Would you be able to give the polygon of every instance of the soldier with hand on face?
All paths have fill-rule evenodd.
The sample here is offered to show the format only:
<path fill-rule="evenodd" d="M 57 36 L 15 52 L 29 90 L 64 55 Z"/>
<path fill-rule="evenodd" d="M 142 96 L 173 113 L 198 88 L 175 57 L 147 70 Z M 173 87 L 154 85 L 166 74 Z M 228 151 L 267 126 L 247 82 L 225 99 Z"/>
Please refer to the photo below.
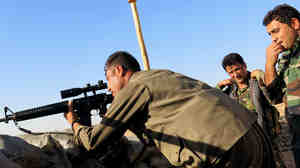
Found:
<path fill-rule="evenodd" d="M 296 162 L 296 166 L 300 168 L 300 14 L 298 10 L 291 6 L 286 4 L 282 4 L 269 11 L 264 18 L 263 25 L 266 26 L 266 31 L 270 36 L 272 41 L 266 50 L 265 80 L 268 89 L 271 96 L 272 101 L 279 102 L 285 99 L 286 114 L 288 123 L 293 137 L 292 142 L 294 157 Z"/>

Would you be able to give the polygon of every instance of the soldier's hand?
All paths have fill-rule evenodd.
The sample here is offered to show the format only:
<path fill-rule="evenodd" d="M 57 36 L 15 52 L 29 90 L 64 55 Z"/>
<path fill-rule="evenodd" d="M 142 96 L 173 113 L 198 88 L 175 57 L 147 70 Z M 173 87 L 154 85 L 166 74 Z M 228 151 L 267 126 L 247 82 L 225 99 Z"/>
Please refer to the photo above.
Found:
<path fill-rule="evenodd" d="M 74 112 L 73 114 L 73 104 L 72 100 L 69 100 L 68 103 L 68 112 L 63 114 L 65 115 L 64 116 L 68 122 L 68 123 L 72 124 L 73 121 L 77 120 L 78 117 L 77 116 Z"/>
<path fill-rule="evenodd" d="M 255 79 L 262 78 L 263 80 L 263 71 L 258 69 L 254 70 L 251 72 L 251 79 Z"/>
<path fill-rule="evenodd" d="M 219 88 L 221 88 L 225 86 L 230 85 L 232 84 L 232 80 L 230 79 L 226 79 L 221 81 L 217 84 Z"/>
<path fill-rule="evenodd" d="M 277 43 L 273 42 L 267 47 L 266 52 L 266 60 L 267 64 L 272 65 L 270 66 L 275 66 L 276 63 L 279 55 L 283 50 L 284 52 L 284 47 L 281 45 Z"/>

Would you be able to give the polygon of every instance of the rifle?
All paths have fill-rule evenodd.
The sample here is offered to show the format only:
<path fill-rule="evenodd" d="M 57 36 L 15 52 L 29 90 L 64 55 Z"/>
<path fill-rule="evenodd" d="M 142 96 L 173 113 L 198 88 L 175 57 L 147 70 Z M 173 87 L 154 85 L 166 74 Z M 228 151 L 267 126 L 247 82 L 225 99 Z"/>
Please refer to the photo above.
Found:
<path fill-rule="evenodd" d="M 97 85 L 93 85 L 87 84 L 87 86 L 82 88 L 73 88 L 60 91 L 62 100 L 63 99 L 77 96 L 84 93 L 84 97 L 73 99 L 73 110 L 77 115 L 79 117 L 79 121 L 82 125 L 91 126 L 91 110 L 98 110 L 100 117 L 104 116 L 107 110 L 107 105 L 111 103 L 114 97 L 110 94 L 102 93 L 96 93 L 97 90 L 102 90 L 107 88 L 107 84 L 100 80 Z M 32 132 L 18 126 L 17 122 L 46 116 L 62 113 L 68 112 L 68 100 L 64 101 L 35 108 L 14 112 L 5 105 L 4 110 L 5 118 L 0 118 L 0 122 L 8 123 L 11 119 L 19 129 L 28 133 Z M 88 95 L 88 92 L 92 92 L 92 95 Z M 7 114 L 10 112 L 12 114 Z"/>

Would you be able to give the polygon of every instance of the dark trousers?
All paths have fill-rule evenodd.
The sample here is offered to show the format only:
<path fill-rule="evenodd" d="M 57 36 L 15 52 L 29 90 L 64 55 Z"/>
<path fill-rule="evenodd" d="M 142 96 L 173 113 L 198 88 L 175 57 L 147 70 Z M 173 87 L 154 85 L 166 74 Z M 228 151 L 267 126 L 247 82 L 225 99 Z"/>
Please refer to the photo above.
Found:
<path fill-rule="evenodd" d="M 292 139 L 292 145 L 293 151 L 295 162 L 297 168 L 300 168 L 300 115 L 288 115 L 288 118 L 287 118 L 291 133 L 293 138 Z"/>
<path fill-rule="evenodd" d="M 274 162 L 272 150 L 270 141 L 265 134 L 260 126 L 256 123 L 255 123 L 251 129 L 227 152 L 225 154 L 222 162 L 215 167 L 220 168 L 274 168 L 275 166 L 275 162 Z"/>

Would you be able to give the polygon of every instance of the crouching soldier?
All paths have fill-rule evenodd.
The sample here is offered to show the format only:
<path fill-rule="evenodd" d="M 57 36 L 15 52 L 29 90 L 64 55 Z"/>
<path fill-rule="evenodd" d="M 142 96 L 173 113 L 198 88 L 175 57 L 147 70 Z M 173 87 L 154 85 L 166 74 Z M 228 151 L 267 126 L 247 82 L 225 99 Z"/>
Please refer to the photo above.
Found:
<path fill-rule="evenodd" d="M 108 88 L 114 97 L 114 99 L 101 123 L 91 127 L 81 125 L 72 109 L 72 102 L 70 102 L 69 111 L 66 115 L 66 119 L 72 126 L 76 142 L 84 146 L 86 149 L 91 151 L 103 148 L 108 144 L 121 138 L 127 129 L 129 129 L 143 139 L 145 144 L 150 145 L 155 145 L 174 167 L 189 168 L 217 167 L 240 168 L 248 168 L 252 167 L 259 168 L 274 167 L 274 163 L 272 150 L 267 137 L 258 125 L 256 116 L 241 105 L 235 101 L 230 99 L 217 89 L 211 87 L 203 82 L 196 80 L 184 75 L 167 70 L 159 70 L 141 71 L 139 64 L 131 54 L 121 51 L 112 54 L 105 63 L 105 72 L 108 83 Z"/>

